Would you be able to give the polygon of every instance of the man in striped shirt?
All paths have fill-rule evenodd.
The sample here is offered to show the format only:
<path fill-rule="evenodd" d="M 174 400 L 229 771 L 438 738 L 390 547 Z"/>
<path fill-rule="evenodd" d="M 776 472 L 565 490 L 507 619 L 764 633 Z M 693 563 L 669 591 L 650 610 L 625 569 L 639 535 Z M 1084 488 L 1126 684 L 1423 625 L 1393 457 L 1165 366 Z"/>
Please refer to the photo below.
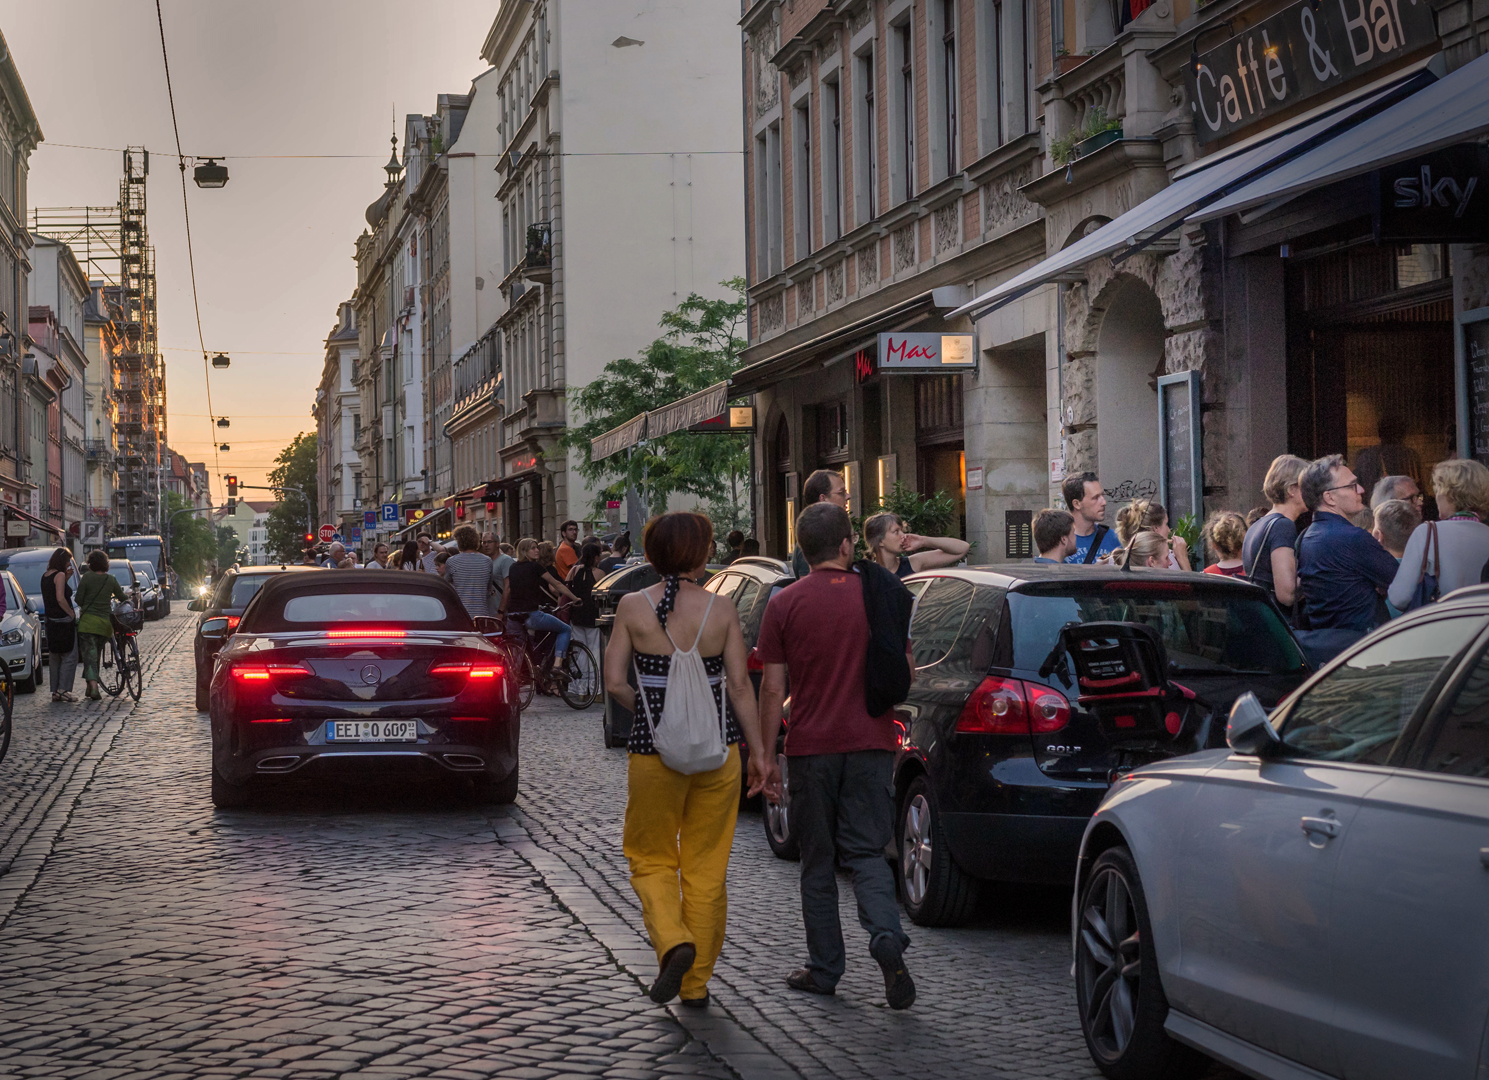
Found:
<path fill-rule="evenodd" d="M 469 614 L 473 617 L 491 615 L 487 597 L 492 576 L 492 560 L 478 550 L 480 537 L 476 529 L 469 525 L 462 525 L 453 532 L 459 553 L 449 557 L 445 565 L 445 577 L 455 590 Z"/>

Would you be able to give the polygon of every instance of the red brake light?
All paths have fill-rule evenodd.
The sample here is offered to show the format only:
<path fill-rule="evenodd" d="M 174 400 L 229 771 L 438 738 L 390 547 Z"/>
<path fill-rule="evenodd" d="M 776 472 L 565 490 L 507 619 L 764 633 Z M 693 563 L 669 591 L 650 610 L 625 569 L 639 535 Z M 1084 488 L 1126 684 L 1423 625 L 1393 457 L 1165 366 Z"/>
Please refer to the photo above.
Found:
<path fill-rule="evenodd" d="M 293 718 L 257 718 L 250 721 L 252 723 L 276 724 L 285 723 L 293 723 Z"/>
<path fill-rule="evenodd" d="M 488 665 L 472 667 L 469 673 L 469 678 L 479 678 L 483 679 L 500 677 L 503 672 L 503 668 L 498 665 Z"/>
<path fill-rule="evenodd" d="M 1052 688 L 1019 680 L 990 676 L 984 679 L 965 705 L 956 725 L 957 732 L 985 734 L 1027 734 L 1031 732 L 1047 733 L 1063 729 L 1070 720 L 1070 704 L 1064 696 Z"/>
<path fill-rule="evenodd" d="M 405 638 L 407 631 L 400 629 L 390 629 L 369 628 L 354 630 L 327 630 L 327 637 L 340 639 L 351 638 Z"/>
<path fill-rule="evenodd" d="M 231 674 L 236 678 L 247 681 L 268 681 L 274 678 L 302 678 L 310 676 L 314 673 L 306 664 L 268 664 L 262 665 L 242 664 L 234 665 L 231 669 Z"/>
<path fill-rule="evenodd" d="M 241 616 L 226 616 L 227 624 L 227 628 L 230 630 L 235 629 L 239 624 L 241 620 Z"/>
<path fill-rule="evenodd" d="M 490 664 L 472 665 L 467 663 L 449 663 L 434 666 L 430 668 L 429 675 L 439 677 L 446 677 L 465 676 L 469 678 L 484 679 L 492 679 L 500 677 L 504 672 L 502 665 Z"/>
<path fill-rule="evenodd" d="M 1169 581 L 1147 581 L 1139 579 L 1134 581 L 1115 581 L 1106 583 L 1103 587 L 1103 592 L 1122 593 L 1159 593 L 1183 595 L 1191 594 L 1194 590 L 1192 585 L 1186 583 Z"/>
<path fill-rule="evenodd" d="M 246 681 L 268 681 L 272 678 L 269 670 L 266 666 L 236 665 L 231 670 L 232 677 Z"/>

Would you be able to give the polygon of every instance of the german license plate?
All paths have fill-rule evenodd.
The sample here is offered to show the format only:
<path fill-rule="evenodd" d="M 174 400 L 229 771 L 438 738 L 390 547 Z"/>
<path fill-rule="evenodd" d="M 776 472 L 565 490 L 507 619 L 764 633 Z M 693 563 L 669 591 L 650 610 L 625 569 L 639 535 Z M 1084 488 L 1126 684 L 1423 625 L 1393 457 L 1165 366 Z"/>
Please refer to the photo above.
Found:
<path fill-rule="evenodd" d="M 382 721 L 327 721 L 325 736 L 327 742 L 415 742 L 418 734 L 416 720 L 386 720 Z"/>

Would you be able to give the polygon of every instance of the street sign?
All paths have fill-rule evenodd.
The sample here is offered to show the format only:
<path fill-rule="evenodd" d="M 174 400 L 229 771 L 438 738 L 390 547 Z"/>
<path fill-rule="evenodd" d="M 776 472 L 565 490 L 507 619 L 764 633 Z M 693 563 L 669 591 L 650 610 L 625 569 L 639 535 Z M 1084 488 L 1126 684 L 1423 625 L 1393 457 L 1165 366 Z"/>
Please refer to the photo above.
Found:
<path fill-rule="evenodd" d="M 366 510 L 364 513 L 363 528 L 374 529 L 377 524 L 377 512 L 373 510 Z"/>
<path fill-rule="evenodd" d="M 399 517 L 397 504 L 393 503 L 383 503 L 381 506 L 381 521 L 387 523 L 397 523 Z"/>
<path fill-rule="evenodd" d="M 335 537 L 336 533 L 335 527 L 330 524 L 324 524 L 319 528 L 318 535 L 321 542 L 332 542 Z"/>
<path fill-rule="evenodd" d="M 358 526 L 352 526 L 349 531 L 351 540 L 354 543 L 360 543 L 362 540 L 362 527 Z"/>

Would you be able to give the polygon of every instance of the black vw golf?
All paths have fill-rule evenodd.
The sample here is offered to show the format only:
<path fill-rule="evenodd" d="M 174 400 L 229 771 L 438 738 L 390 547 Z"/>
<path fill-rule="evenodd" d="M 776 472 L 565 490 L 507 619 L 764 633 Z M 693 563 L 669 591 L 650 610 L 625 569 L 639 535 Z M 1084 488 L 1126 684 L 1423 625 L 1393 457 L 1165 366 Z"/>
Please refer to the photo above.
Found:
<path fill-rule="evenodd" d="M 292 777 L 315 779 L 344 776 L 441 780 L 472 787 L 477 797 L 494 802 L 512 802 L 518 789 L 519 707 L 504 653 L 482 636 L 450 586 L 436 576 L 353 570 L 271 576 L 254 597 L 218 658 L 209 691 L 213 749 L 211 797 L 218 807 L 242 806 L 257 790 Z"/>

